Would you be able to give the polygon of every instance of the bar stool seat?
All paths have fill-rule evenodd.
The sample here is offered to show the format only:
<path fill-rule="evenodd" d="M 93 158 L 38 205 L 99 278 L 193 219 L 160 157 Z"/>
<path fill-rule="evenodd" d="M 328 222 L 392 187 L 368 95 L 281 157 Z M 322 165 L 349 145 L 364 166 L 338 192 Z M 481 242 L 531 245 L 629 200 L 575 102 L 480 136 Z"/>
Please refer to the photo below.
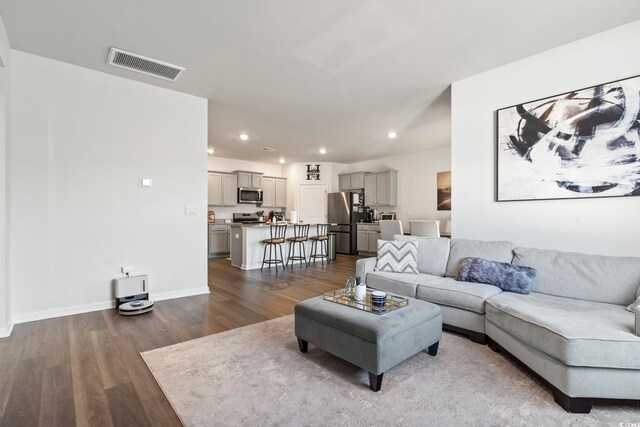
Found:
<path fill-rule="evenodd" d="M 329 224 L 317 224 L 316 227 L 317 231 L 316 236 L 310 237 L 311 242 L 311 253 L 309 257 L 309 263 L 313 259 L 315 262 L 319 258 L 324 266 L 324 259 L 326 259 L 328 264 L 329 262 L 328 251 L 329 253 L 329 239 L 328 234 Z"/>
<path fill-rule="evenodd" d="M 282 252 L 282 245 L 285 241 L 287 225 L 282 225 L 272 224 L 270 227 L 270 238 L 262 240 L 262 243 L 265 244 L 263 259 L 261 271 L 266 263 L 270 268 L 273 263 L 276 267 L 276 272 L 278 272 L 278 264 L 282 264 L 283 269 L 287 268 L 284 263 Z M 267 259 L 267 249 L 269 252 L 269 256 Z M 278 249 L 280 253 L 280 257 L 278 259 Z"/>
<path fill-rule="evenodd" d="M 287 264 L 287 266 L 291 260 L 293 270 L 293 261 L 303 261 L 308 268 L 308 262 L 306 258 L 306 251 L 304 242 L 308 241 L 309 224 L 294 224 L 294 235 L 286 239 L 289 243 L 289 250 Z M 296 247 L 298 247 L 298 255 L 295 254 L 296 250 Z"/>
<path fill-rule="evenodd" d="M 269 238 L 271 239 L 266 239 L 262 240 L 262 243 L 269 244 L 279 244 L 284 243 L 284 239 L 278 238 Z"/>

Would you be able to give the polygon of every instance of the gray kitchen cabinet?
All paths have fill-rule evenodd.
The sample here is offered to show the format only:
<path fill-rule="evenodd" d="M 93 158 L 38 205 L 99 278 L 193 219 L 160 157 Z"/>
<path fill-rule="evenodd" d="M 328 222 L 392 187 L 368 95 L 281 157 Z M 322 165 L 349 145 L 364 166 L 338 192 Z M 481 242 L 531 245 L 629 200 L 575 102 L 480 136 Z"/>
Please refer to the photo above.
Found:
<path fill-rule="evenodd" d="M 222 202 L 223 206 L 236 206 L 238 203 L 237 196 L 238 198 L 238 193 L 237 176 L 233 174 L 222 174 L 222 183 L 223 193 Z"/>
<path fill-rule="evenodd" d="M 263 174 L 254 172 L 244 171 L 234 171 L 238 178 L 237 186 L 241 188 L 262 188 L 263 184 L 262 182 Z"/>
<path fill-rule="evenodd" d="M 223 197 L 222 180 L 222 174 L 215 172 L 209 172 L 207 184 L 208 184 L 208 205 L 218 206 L 222 206 Z"/>
<path fill-rule="evenodd" d="M 380 240 L 380 235 L 379 228 L 378 226 L 378 230 L 371 230 L 369 231 L 368 240 L 369 252 L 373 253 L 377 253 L 378 243 L 379 238 Z"/>
<path fill-rule="evenodd" d="M 368 174 L 364 176 L 364 202 L 365 206 L 377 206 L 376 191 L 377 186 L 376 183 L 376 174 Z"/>
<path fill-rule="evenodd" d="M 263 184 L 262 180 L 263 178 L 262 174 L 257 174 L 255 173 L 251 175 L 252 188 L 262 188 Z"/>
<path fill-rule="evenodd" d="M 364 182 L 365 172 L 354 172 L 356 173 L 343 174 L 339 174 L 339 187 L 340 191 L 361 190 L 364 186 Z"/>
<path fill-rule="evenodd" d="M 357 234 L 357 251 L 360 252 L 368 252 L 369 250 L 369 237 L 368 230 L 363 230 L 362 231 L 360 227 L 358 227 Z"/>
<path fill-rule="evenodd" d="M 350 189 L 351 183 L 351 176 L 348 174 L 342 174 L 344 175 L 339 175 L 339 190 L 341 191 L 345 191 Z"/>
<path fill-rule="evenodd" d="M 364 188 L 364 179 L 365 173 L 363 172 L 359 172 L 357 173 L 351 174 L 351 188 L 354 189 L 360 189 Z"/>
<path fill-rule="evenodd" d="M 209 257 L 217 255 L 221 255 L 229 253 L 229 226 L 225 224 L 208 224 L 209 228 L 208 245 L 208 253 Z"/>
<path fill-rule="evenodd" d="M 276 207 L 282 208 L 286 208 L 287 204 L 287 180 L 283 178 L 275 178 L 275 203 Z"/>
<path fill-rule="evenodd" d="M 219 172 L 208 172 L 208 206 L 237 206 L 237 176 L 234 174 Z"/>
<path fill-rule="evenodd" d="M 262 207 L 265 208 L 286 208 L 287 196 L 287 181 L 285 178 L 267 177 L 262 177 L 263 200 Z"/>
<path fill-rule="evenodd" d="M 247 172 L 237 172 L 238 182 L 238 187 L 241 188 L 251 188 L 252 184 L 252 174 Z"/>
<path fill-rule="evenodd" d="M 393 170 L 388 171 L 369 174 L 364 175 L 365 187 L 365 206 L 373 207 L 382 206 L 397 206 L 397 171 Z"/>
<path fill-rule="evenodd" d="M 379 224 L 357 224 L 357 248 L 358 252 L 377 253 L 377 242 L 380 237 L 380 231 Z"/>
<path fill-rule="evenodd" d="M 271 177 L 263 177 L 262 182 L 263 195 L 263 199 L 262 208 L 268 208 L 275 207 L 275 178 Z"/>

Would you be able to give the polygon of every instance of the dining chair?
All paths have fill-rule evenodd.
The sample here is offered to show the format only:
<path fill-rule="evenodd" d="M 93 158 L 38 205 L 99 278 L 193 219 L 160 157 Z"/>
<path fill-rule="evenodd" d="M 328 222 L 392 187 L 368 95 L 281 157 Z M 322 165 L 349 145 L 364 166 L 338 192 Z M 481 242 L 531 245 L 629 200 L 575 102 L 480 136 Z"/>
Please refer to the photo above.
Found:
<path fill-rule="evenodd" d="M 397 220 L 382 220 L 379 222 L 380 230 L 380 239 L 387 241 L 393 240 L 393 235 L 402 235 L 403 231 L 401 221 Z"/>
<path fill-rule="evenodd" d="M 412 236 L 429 237 L 440 237 L 440 232 L 439 228 L 440 220 L 409 220 L 410 229 L 410 233 Z"/>

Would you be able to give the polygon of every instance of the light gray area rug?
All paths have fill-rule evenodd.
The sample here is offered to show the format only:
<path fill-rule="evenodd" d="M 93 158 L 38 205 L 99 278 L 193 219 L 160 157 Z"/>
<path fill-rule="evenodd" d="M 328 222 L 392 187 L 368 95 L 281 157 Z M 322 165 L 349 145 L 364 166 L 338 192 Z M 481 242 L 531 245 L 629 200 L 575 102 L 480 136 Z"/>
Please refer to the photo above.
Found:
<path fill-rule="evenodd" d="M 300 353 L 293 332 L 293 315 L 146 352 L 142 356 L 185 426 L 301 426 L 324 425 L 349 426 L 421 426 L 494 425 L 498 426 L 599 425 L 619 425 L 623 423 L 640 423 L 640 406 L 596 406 L 589 415 L 569 414 L 555 404 L 550 393 L 506 358 L 461 336 L 445 333 L 438 355 L 434 358 L 423 352 L 385 373 L 381 391 L 377 393 L 370 391 L 366 372 L 310 344 L 308 354 Z"/>

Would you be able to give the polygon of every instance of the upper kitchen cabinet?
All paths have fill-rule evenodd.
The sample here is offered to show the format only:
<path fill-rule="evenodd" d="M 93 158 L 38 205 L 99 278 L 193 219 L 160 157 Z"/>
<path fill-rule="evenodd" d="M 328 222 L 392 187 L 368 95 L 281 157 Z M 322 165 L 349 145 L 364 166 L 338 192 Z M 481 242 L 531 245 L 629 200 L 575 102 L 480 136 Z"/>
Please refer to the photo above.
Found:
<path fill-rule="evenodd" d="M 343 174 L 339 174 L 339 187 L 340 191 L 360 190 L 364 188 L 365 172 L 354 172 L 356 173 Z"/>
<path fill-rule="evenodd" d="M 263 174 L 259 173 L 243 171 L 236 171 L 234 172 L 237 176 L 237 186 L 241 188 L 263 188 Z"/>
<path fill-rule="evenodd" d="M 287 194 L 287 182 L 286 178 L 262 177 L 263 200 L 262 207 L 265 208 L 286 208 Z"/>
<path fill-rule="evenodd" d="M 388 171 L 369 174 L 364 175 L 365 201 L 365 206 L 375 207 L 380 206 L 397 206 L 397 171 L 393 170 Z"/>
<path fill-rule="evenodd" d="M 276 178 L 275 183 L 275 203 L 276 207 L 286 208 L 287 204 L 287 180 L 282 178 Z"/>
<path fill-rule="evenodd" d="M 215 172 L 208 172 L 208 205 L 213 206 L 237 206 L 237 199 L 238 177 L 234 174 Z"/>
<path fill-rule="evenodd" d="M 223 206 L 236 206 L 238 203 L 238 179 L 237 175 L 233 174 L 223 174 L 222 178 L 223 180 Z"/>
<path fill-rule="evenodd" d="M 208 172 L 208 205 L 218 206 L 222 206 L 223 194 L 222 173 L 212 172 Z"/>

